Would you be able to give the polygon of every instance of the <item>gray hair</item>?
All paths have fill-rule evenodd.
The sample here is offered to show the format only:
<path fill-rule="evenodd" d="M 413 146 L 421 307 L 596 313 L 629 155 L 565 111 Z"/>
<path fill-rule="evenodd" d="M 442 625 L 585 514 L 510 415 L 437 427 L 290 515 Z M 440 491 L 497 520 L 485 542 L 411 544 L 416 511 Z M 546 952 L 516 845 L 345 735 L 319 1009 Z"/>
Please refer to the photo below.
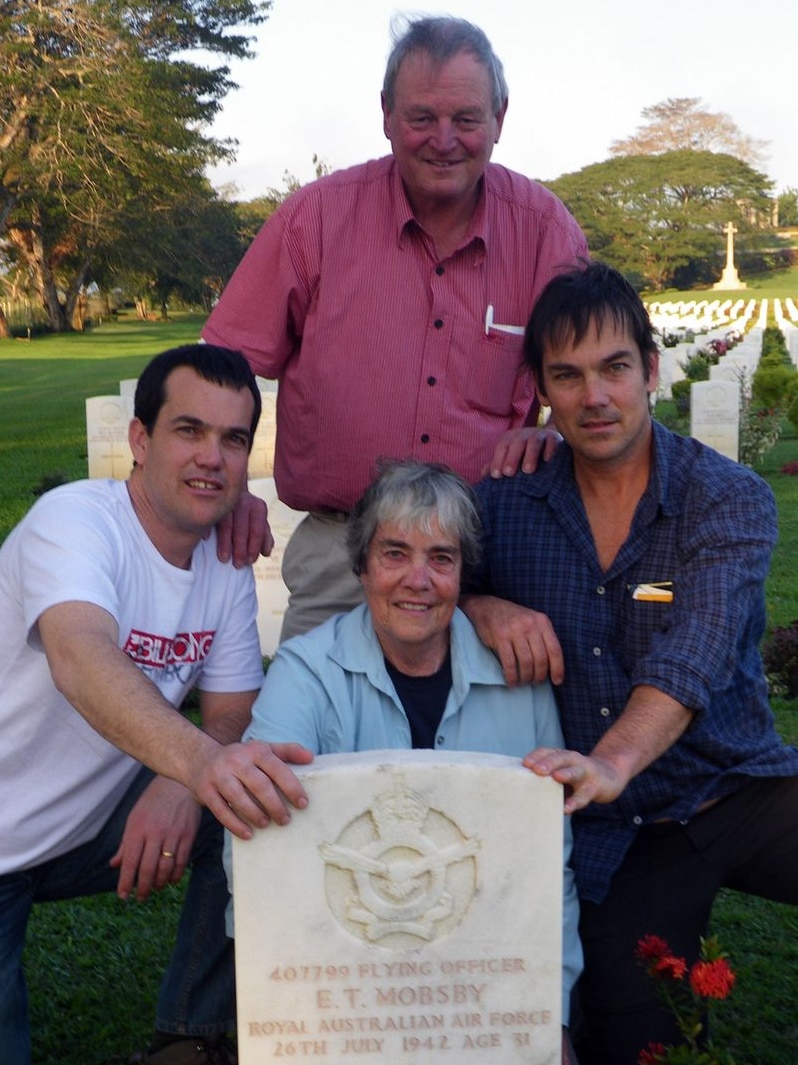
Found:
<path fill-rule="evenodd" d="M 379 525 L 389 522 L 429 532 L 433 521 L 437 521 L 439 528 L 459 541 L 463 572 L 471 571 L 478 564 L 481 548 L 481 525 L 475 496 L 469 484 L 445 465 L 414 460 L 383 460 L 378 463 L 378 475 L 356 504 L 349 518 L 347 533 L 347 547 L 353 570 L 358 576 L 365 571 L 369 547 Z"/>
<path fill-rule="evenodd" d="M 448 16 L 395 20 L 392 24 L 393 47 L 388 59 L 383 86 L 383 95 L 388 111 L 393 111 L 395 100 L 395 85 L 401 65 L 408 56 L 417 52 L 426 52 L 435 63 L 443 64 L 462 52 L 467 52 L 486 67 L 492 83 L 492 112 L 497 115 L 508 100 L 508 89 L 501 61 L 495 54 L 489 40 L 483 31 L 466 20 Z"/>

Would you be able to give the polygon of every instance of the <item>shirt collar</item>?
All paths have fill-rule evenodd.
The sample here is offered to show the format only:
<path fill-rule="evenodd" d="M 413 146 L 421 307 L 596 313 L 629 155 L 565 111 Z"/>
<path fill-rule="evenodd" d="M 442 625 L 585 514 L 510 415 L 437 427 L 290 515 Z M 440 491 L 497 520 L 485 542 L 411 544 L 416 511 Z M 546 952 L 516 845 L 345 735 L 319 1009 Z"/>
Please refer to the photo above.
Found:
<path fill-rule="evenodd" d="M 328 653 L 331 659 L 339 665 L 344 671 L 355 674 L 365 674 L 373 686 L 388 694 L 392 693 L 393 687 L 384 664 L 384 656 L 375 632 L 367 606 L 364 603 L 354 609 L 342 619 L 336 638 Z"/>
<path fill-rule="evenodd" d="M 422 230 L 415 217 L 407 196 L 406 190 L 397 166 L 394 159 L 392 167 L 393 200 L 397 230 L 397 243 L 402 249 L 411 231 L 417 232 Z M 473 242 L 477 242 L 480 261 L 484 258 L 488 242 L 487 199 L 487 188 L 489 180 L 487 171 L 481 183 L 478 201 L 467 232 L 457 250 L 461 251 Z"/>
<path fill-rule="evenodd" d="M 645 520 L 653 518 L 660 511 L 667 516 L 674 516 L 681 511 L 680 493 L 669 490 L 672 477 L 671 431 L 656 420 L 652 420 L 652 448 L 653 454 L 649 482 L 641 501 L 639 513 Z M 551 459 L 544 463 L 532 474 L 517 474 L 522 478 L 521 489 L 527 494 L 536 498 L 550 497 L 553 505 L 563 500 L 570 505 L 568 497 L 576 488 L 573 466 L 573 456 L 570 446 L 564 442 L 557 449 Z"/>
<path fill-rule="evenodd" d="M 375 632 L 367 606 L 361 603 L 343 619 L 336 638 L 329 652 L 330 657 L 347 672 L 365 674 L 375 687 L 390 694 L 394 690 L 385 668 L 383 653 Z M 451 635 L 453 688 L 458 706 L 462 703 L 470 687 L 475 684 L 504 684 L 503 675 L 499 663 L 490 651 L 482 645 L 467 617 L 457 607 L 452 618 Z"/>
<path fill-rule="evenodd" d="M 569 507 L 572 492 L 577 490 L 573 470 L 573 455 L 569 445 L 563 441 L 557 448 L 554 454 L 549 460 L 540 463 L 537 469 L 532 473 L 527 474 L 520 472 L 514 476 L 520 478 L 520 490 L 533 498 L 551 497 L 552 502 L 555 506 L 558 500 L 564 500 Z"/>

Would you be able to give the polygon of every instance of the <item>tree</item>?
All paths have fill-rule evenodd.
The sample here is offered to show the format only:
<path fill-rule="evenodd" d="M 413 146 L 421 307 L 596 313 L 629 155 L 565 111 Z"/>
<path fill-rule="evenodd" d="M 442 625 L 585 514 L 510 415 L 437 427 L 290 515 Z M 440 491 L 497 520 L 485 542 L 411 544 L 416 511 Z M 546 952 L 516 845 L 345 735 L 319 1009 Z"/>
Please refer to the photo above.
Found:
<path fill-rule="evenodd" d="M 240 25 L 254 25 L 263 20 L 271 3 L 246 0 L 175 0 L 155 5 L 142 0 L 0 0 L 0 232 L 9 255 L 25 266 L 56 331 L 69 328 L 75 299 L 94 267 L 124 235 L 129 218 L 144 206 L 162 214 L 186 195 L 207 164 L 230 154 L 233 147 L 203 133 L 232 84 L 227 66 L 203 66 L 188 59 L 193 49 L 223 56 L 248 56 L 248 38 L 230 31 Z"/>
<path fill-rule="evenodd" d="M 610 153 L 614 157 L 632 155 L 652 155 L 687 149 L 732 155 L 752 166 L 761 165 L 767 142 L 755 139 L 743 133 L 728 114 L 710 112 L 698 97 L 671 98 L 643 109 L 641 113 L 645 121 L 631 137 L 611 142 Z"/>
<path fill-rule="evenodd" d="M 114 249 L 114 255 L 106 265 L 103 277 L 97 279 L 106 287 L 112 282 L 129 289 L 141 303 L 151 302 L 160 308 L 161 317 L 166 319 L 172 298 L 203 306 L 208 312 L 246 250 L 250 238 L 238 216 L 236 205 L 220 198 L 207 180 L 203 178 L 198 180 L 165 212 L 156 213 L 142 212 L 130 223 L 140 235 L 127 252 L 121 245 Z"/>
<path fill-rule="evenodd" d="M 236 204 L 236 209 L 247 243 L 251 242 L 263 224 L 291 194 L 302 186 L 302 182 L 290 171 L 285 170 L 283 174 L 283 188 L 270 187 L 265 194 L 249 201 L 241 201 Z M 333 172 L 332 167 L 314 152 L 312 159 L 316 180 Z"/>
<path fill-rule="evenodd" d="M 564 201 L 584 230 L 594 256 L 604 259 L 642 285 L 658 290 L 670 284 L 680 271 L 697 262 L 709 263 L 715 270 L 719 254 L 726 250 L 722 230 L 726 222 L 733 220 L 741 236 L 756 232 L 755 217 L 770 218 L 768 194 L 772 183 L 762 174 L 730 155 L 693 151 L 677 151 L 648 156 L 624 156 L 587 167 L 549 183 L 552 190 Z"/>
<path fill-rule="evenodd" d="M 798 226 L 798 189 L 789 186 L 777 199 L 778 213 L 778 224 L 781 226 Z"/>

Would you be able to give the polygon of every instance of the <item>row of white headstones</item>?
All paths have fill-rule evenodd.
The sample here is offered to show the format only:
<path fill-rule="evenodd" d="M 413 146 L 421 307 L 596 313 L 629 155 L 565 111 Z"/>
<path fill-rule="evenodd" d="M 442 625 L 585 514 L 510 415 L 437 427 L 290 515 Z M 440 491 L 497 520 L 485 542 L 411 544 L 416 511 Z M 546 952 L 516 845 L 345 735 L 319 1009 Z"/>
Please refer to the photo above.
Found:
<path fill-rule="evenodd" d="M 671 399 L 673 383 L 685 379 L 685 366 L 690 358 L 714 340 L 725 341 L 732 335 L 741 338 L 710 368 L 710 380 L 691 385 L 691 435 L 737 461 L 739 453 L 739 416 L 741 391 L 750 395 L 751 383 L 761 356 L 763 335 L 770 308 L 769 300 L 740 300 L 653 302 L 648 305 L 649 316 L 661 336 L 681 337 L 674 346 L 661 347 L 659 383 L 655 398 Z M 798 308 L 791 298 L 773 301 L 773 314 L 777 327 L 782 331 L 791 361 L 798 367 Z"/>

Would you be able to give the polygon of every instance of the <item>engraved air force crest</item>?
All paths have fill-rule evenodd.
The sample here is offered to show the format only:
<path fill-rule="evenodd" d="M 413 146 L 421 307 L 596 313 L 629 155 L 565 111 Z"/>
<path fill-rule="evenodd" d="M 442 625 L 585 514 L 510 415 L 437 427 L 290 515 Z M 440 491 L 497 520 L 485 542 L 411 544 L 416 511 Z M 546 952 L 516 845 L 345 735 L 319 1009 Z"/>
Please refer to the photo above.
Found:
<path fill-rule="evenodd" d="M 407 788 L 400 777 L 392 788 L 376 796 L 371 806 L 345 826 L 335 842 L 325 842 L 318 847 L 325 864 L 325 889 L 327 902 L 337 921 L 357 938 L 398 950 L 438 939 L 460 923 L 476 892 L 478 838 L 466 836 L 448 815 L 431 807 L 422 795 Z"/>

